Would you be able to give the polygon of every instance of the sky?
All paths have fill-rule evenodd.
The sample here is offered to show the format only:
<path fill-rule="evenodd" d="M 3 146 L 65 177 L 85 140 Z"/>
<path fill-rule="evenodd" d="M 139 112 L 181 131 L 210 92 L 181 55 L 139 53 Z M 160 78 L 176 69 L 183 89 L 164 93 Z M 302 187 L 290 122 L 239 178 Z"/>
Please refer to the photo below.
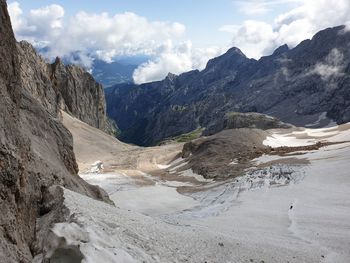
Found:
<path fill-rule="evenodd" d="M 330 27 L 350 23 L 350 0 L 175 0 L 104 0 L 77 0 L 73 1 L 63 0 L 20 0 L 14 1 L 8 0 L 10 15 L 17 40 L 27 40 L 40 50 L 43 55 L 49 59 L 59 56 L 83 65 L 89 69 L 96 58 L 109 62 L 115 61 L 121 56 L 146 56 L 150 59 L 136 69 L 133 76 L 135 82 L 140 83 L 163 79 L 170 72 L 177 74 L 194 69 L 203 69 L 209 59 L 224 53 L 227 49 L 233 46 L 240 48 L 247 57 L 258 59 L 262 56 L 271 54 L 279 45 L 288 44 L 291 49 L 303 40 L 310 38 L 320 30 Z"/>

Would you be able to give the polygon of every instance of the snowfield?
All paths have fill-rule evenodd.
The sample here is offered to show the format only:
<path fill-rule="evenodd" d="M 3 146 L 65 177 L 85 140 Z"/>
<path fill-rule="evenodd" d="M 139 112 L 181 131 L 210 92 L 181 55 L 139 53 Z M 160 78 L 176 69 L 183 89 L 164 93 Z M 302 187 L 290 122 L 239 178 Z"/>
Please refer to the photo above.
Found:
<path fill-rule="evenodd" d="M 307 129 L 286 133 L 275 130 L 263 143 L 272 147 L 309 145 L 319 141 L 342 142 L 298 155 L 276 156 L 265 155 L 253 161 L 253 166 L 241 177 L 219 182 L 211 181 L 197 185 L 183 181 L 184 177 L 191 176 L 195 178 L 198 176 L 187 171 L 176 180 L 165 180 L 140 172 L 146 183 L 141 183 L 135 177 L 120 173 L 94 173 L 82 174 L 83 178 L 93 184 L 98 184 L 108 192 L 115 203 L 115 207 L 64 189 L 65 203 L 70 212 L 70 222 L 56 224 L 53 228 L 53 252 L 58 247 L 78 249 L 83 257 L 82 262 L 96 263 L 123 262 L 255 262 L 311 262 L 350 263 L 350 143 L 344 141 L 350 141 L 350 123 L 342 126 L 317 130 Z M 179 191 L 184 187 L 192 186 L 198 190 L 194 191 Z M 170 167 L 163 164 L 158 167 L 165 170 Z"/>
<path fill-rule="evenodd" d="M 284 131 L 274 133 L 267 137 L 263 144 L 269 146 L 273 147 L 288 146 L 292 147 L 301 146 L 305 146 L 314 144 L 318 142 L 326 141 L 333 142 L 339 142 L 349 140 L 349 134 L 348 129 L 350 129 L 350 123 L 342 125 L 329 128 L 313 129 L 301 129 L 298 131 L 294 131 L 289 133 L 285 133 Z"/>

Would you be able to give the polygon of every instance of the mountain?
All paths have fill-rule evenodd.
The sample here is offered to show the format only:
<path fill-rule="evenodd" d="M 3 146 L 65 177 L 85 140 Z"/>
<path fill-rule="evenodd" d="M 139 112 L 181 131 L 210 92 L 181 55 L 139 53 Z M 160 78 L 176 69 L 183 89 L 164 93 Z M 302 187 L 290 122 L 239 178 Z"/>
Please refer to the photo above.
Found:
<path fill-rule="evenodd" d="M 107 108 L 107 113 L 118 125 L 121 130 L 120 138 L 126 142 L 130 142 L 141 145 L 153 145 L 167 138 L 190 132 L 199 128 L 206 128 L 225 118 L 226 114 L 230 112 L 255 112 L 264 113 L 278 118 L 283 121 L 297 126 L 320 127 L 330 125 L 335 122 L 339 124 L 350 121 L 350 94 L 348 90 L 350 83 L 350 51 L 348 47 L 350 40 L 350 32 L 343 26 L 329 28 L 319 32 L 310 40 L 305 40 L 293 49 L 289 49 L 287 45 L 280 46 L 272 55 L 263 57 L 258 60 L 248 58 L 237 48 L 232 48 L 222 55 L 209 61 L 203 71 L 196 70 L 184 73 L 178 76 L 169 74 L 164 80 L 140 85 L 128 84 L 116 85 L 106 90 Z"/>
<path fill-rule="evenodd" d="M 106 118 L 104 110 L 103 91 L 101 87 L 93 81 L 91 76 L 75 67 L 65 67 L 57 61 L 51 65 L 44 63 L 27 43 L 16 43 L 11 24 L 5 0 L 0 0 L 0 150 L 0 202 L 1 206 L 0 223 L 0 261 L 4 263 L 31 262 L 33 257 L 42 251 L 42 238 L 51 234 L 50 229 L 53 224 L 60 221 L 67 210 L 59 207 L 63 202 L 62 190 L 54 191 L 52 187 L 56 185 L 63 186 L 71 190 L 99 200 L 110 202 L 104 191 L 96 186 L 91 186 L 78 176 L 78 168 L 73 150 L 73 142 L 71 133 L 64 127 L 60 120 L 60 110 L 64 109 L 100 128 L 104 128 Z M 79 99 L 83 100 L 88 111 L 82 110 Z M 75 92 L 70 94 L 75 87 Z"/>
<path fill-rule="evenodd" d="M 100 83 L 105 87 L 109 87 L 117 84 L 126 83 L 133 83 L 133 78 L 132 78 L 134 70 L 138 67 L 138 64 L 130 64 L 126 61 L 117 61 L 109 63 L 97 59 L 93 61 L 92 70 L 92 74 L 96 80 Z"/>
<path fill-rule="evenodd" d="M 20 62 L 20 72 L 21 77 L 24 81 L 24 88 L 40 103 L 52 114 L 56 114 L 59 110 L 63 110 L 94 127 L 110 133 L 114 132 L 113 126 L 106 116 L 106 108 L 104 90 L 101 84 L 95 81 L 93 77 L 81 67 L 73 65 L 64 65 L 60 58 L 57 57 L 55 61 L 51 64 L 46 62 L 42 57 L 38 55 L 32 45 L 25 41 L 22 41 L 16 44 Z"/>

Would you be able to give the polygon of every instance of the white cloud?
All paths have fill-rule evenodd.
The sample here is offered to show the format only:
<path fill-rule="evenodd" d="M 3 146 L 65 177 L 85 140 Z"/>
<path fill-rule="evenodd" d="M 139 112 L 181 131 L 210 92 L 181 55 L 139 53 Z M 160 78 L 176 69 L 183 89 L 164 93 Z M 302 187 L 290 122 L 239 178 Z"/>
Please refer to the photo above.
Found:
<path fill-rule="evenodd" d="M 261 56 L 261 54 L 269 53 L 271 50 L 271 44 L 275 43 L 276 39 L 278 38 L 278 34 L 275 32 L 270 24 L 260 21 L 250 20 L 246 20 L 242 25 L 238 26 L 224 26 L 219 30 L 229 32 L 233 35 L 233 45 L 240 48 L 247 56 L 257 58 Z"/>
<path fill-rule="evenodd" d="M 267 13 L 273 10 L 276 6 L 281 5 L 293 3 L 298 3 L 304 1 L 302 0 L 247 0 L 245 1 L 233 1 L 234 5 L 238 7 L 239 11 L 246 15 L 252 16 L 253 15 L 262 15 Z"/>
<path fill-rule="evenodd" d="M 14 2 L 9 4 L 9 11 L 11 18 L 12 25 L 18 39 L 26 39 L 31 42 L 36 44 L 40 42 L 48 42 L 56 37 L 60 36 L 63 32 L 63 26 L 64 10 L 61 6 L 57 5 L 52 5 L 44 7 L 39 9 L 31 10 L 27 16 L 23 16 L 23 12 L 18 2 Z"/>
<path fill-rule="evenodd" d="M 99 53 L 108 59 L 108 55 L 114 56 L 119 53 L 138 53 L 143 51 L 143 53 L 152 52 L 155 43 L 170 38 L 181 36 L 185 32 L 185 27 L 178 23 L 154 22 L 150 22 L 145 18 L 129 12 L 112 16 L 106 13 L 98 14 L 89 14 L 84 12 L 80 12 L 70 19 L 67 35 L 74 41 L 73 49 L 81 49 L 87 47 L 96 50 L 100 50 Z"/>
<path fill-rule="evenodd" d="M 308 71 L 307 75 L 314 74 L 321 76 L 322 80 L 326 81 L 330 79 L 331 77 L 335 77 L 344 75 L 345 64 L 344 61 L 344 55 L 337 49 L 333 49 L 328 55 L 324 62 L 317 63 L 313 69 L 309 72 Z"/>
<path fill-rule="evenodd" d="M 8 5 L 8 10 L 11 16 L 13 30 L 17 32 L 23 27 L 23 21 L 21 18 L 23 12 L 18 2 L 13 2 Z"/>
<path fill-rule="evenodd" d="M 68 56 L 73 52 L 79 51 L 88 54 L 94 53 L 94 55 L 109 62 L 117 55 L 149 54 L 155 54 L 160 45 L 156 43 L 161 43 L 168 40 L 181 39 L 185 32 L 185 26 L 177 22 L 172 23 L 159 21 L 150 21 L 143 17 L 130 12 L 113 15 L 107 13 L 93 14 L 84 12 L 80 12 L 69 18 L 65 18 L 65 13 L 63 7 L 56 5 L 51 5 L 38 9 L 32 10 L 25 16 L 18 2 L 14 2 L 9 5 L 9 9 L 12 22 L 14 26 L 14 30 L 18 39 L 25 39 L 37 46 L 47 45 L 50 49 L 46 55 L 49 57 L 62 56 Z"/>
<path fill-rule="evenodd" d="M 46 57 L 53 58 L 57 56 L 64 57 L 75 63 L 80 63 L 89 68 L 92 64 L 95 57 L 111 63 L 117 55 L 147 55 L 155 58 L 150 61 L 141 65 L 134 73 L 134 80 L 138 83 L 163 79 L 169 72 L 177 74 L 194 69 L 203 69 L 209 59 L 219 54 L 219 48 L 193 48 L 191 41 L 182 41 L 186 28 L 182 23 L 174 22 L 150 21 L 144 17 L 128 12 L 112 15 L 107 13 L 91 14 L 82 11 L 66 19 L 63 7 L 56 5 L 51 5 L 38 9 L 30 11 L 28 15 L 24 15 L 18 3 L 14 1 L 9 7 L 11 18 L 17 38 L 28 40 L 37 47 L 49 47 L 45 53 Z"/>
<path fill-rule="evenodd" d="M 290 1 L 286 0 L 266 1 L 261 1 L 252 1 L 246 2 L 253 6 L 259 4 L 256 6 L 270 7 L 274 5 L 289 2 L 299 3 L 299 5 L 291 10 L 276 17 L 274 23 L 270 24 L 262 21 L 249 20 L 237 25 L 225 25 L 219 30 L 230 32 L 233 38 L 232 45 L 237 46 L 249 57 L 259 58 L 263 55 L 268 55 L 277 47 L 283 44 L 287 44 L 291 47 L 295 46 L 303 40 L 310 38 L 319 31 L 326 28 L 350 23 L 350 0 L 318 0 L 317 3 L 313 0 L 302 0 Z"/>
<path fill-rule="evenodd" d="M 33 27 L 36 33 L 40 33 L 44 36 L 53 31 L 51 30 L 59 30 L 63 28 L 63 22 L 64 12 L 65 14 L 63 7 L 59 6 L 60 5 L 52 4 L 54 5 L 47 6 L 39 9 L 31 10 L 28 17 L 28 24 Z"/>
<path fill-rule="evenodd" d="M 174 46 L 172 42 L 168 40 L 163 46 L 159 48 L 159 53 L 155 59 L 141 65 L 136 69 L 133 75 L 134 82 L 139 84 L 142 83 L 160 80 L 167 76 L 168 73 L 178 74 L 195 69 L 203 69 L 209 59 L 218 55 L 222 52 L 220 49 L 215 47 L 209 48 L 193 48 L 191 41 L 187 41 Z"/>
<path fill-rule="evenodd" d="M 98 58 L 111 63 L 115 57 L 121 55 L 147 55 L 154 58 L 150 61 L 143 64 L 134 73 L 134 80 L 139 83 L 162 79 L 170 72 L 175 74 L 194 69 L 203 69 L 209 59 L 222 53 L 228 44 L 223 42 L 222 47 L 204 48 L 193 48 L 191 42 L 184 39 L 186 29 L 184 25 L 177 22 L 150 21 L 146 18 L 130 12 L 112 15 L 108 13 L 100 13 L 96 14 L 80 12 L 70 17 L 66 17 L 64 8 L 58 5 L 51 5 L 30 11 L 24 15 L 18 2 L 9 3 L 9 9 L 14 30 L 18 39 L 26 39 L 37 47 L 48 47 L 45 55 L 51 59 L 57 56 L 68 57 L 73 61 L 81 63 L 88 67 L 92 64 L 94 58 Z M 229 46 L 239 47 L 247 56 L 257 58 L 269 54 L 277 47 L 285 43 L 293 47 L 303 40 L 311 37 L 318 31 L 327 27 L 343 24 L 350 24 L 350 0 L 318 0 L 316 5 L 315 0 L 240 0 L 234 2 L 245 15 L 256 15 L 266 13 L 281 5 L 293 3 L 294 8 L 276 17 L 273 23 L 249 19 L 239 24 L 222 26 L 219 30 L 231 33 L 232 41 Z"/>

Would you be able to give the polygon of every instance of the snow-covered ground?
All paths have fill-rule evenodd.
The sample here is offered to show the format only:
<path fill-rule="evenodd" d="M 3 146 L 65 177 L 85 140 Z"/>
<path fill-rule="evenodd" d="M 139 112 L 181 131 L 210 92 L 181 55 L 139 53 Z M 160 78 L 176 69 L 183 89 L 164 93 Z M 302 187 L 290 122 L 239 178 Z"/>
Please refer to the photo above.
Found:
<path fill-rule="evenodd" d="M 273 147 L 288 146 L 292 147 L 299 146 L 303 146 L 315 144 L 315 143 L 324 141 L 335 142 L 339 142 L 343 141 L 350 140 L 349 133 L 350 125 L 349 123 L 341 126 L 337 126 L 328 128 L 312 129 L 300 129 L 299 131 L 295 131 L 286 133 L 286 131 L 276 132 L 267 137 L 263 144 Z"/>
<path fill-rule="evenodd" d="M 89 182 L 100 185 L 111 195 L 116 207 L 90 199 L 84 196 L 65 190 L 65 205 L 69 208 L 71 215 L 71 222 L 56 224 L 53 230 L 57 239 L 64 238 L 66 247 L 78 247 L 84 257 L 83 262 L 254 262 L 315 262 L 346 263 L 350 262 L 350 143 L 346 142 L 329 146 L 299 155 L 281 157 L 265 155 L 255 160 L 255 166 L 248 170 L 244 176 L 223 182 L 208 182 L 199 186 L 193 185 L 198 191 L 190 191 L 180 195 L 176 187 L 191 186 L 191 182 L 184 182 L 181 174 L 178 181 L 165 181 L 140 173 L 151 184 L 140 184 L 133 178 L 124 174 L 103 174 L 93 173 L 81 175 Z M 286 134 L 277 131 L 269 136 L 264 143 L 273 147 L 307 145 L 321 140 L 334 141 L 350 141 L 350 124 L 340 127 L 314 130 L 306 129 Z M 161 169 L 173 168 L 165 165 Z M 178 161 L 177 168 L 183 164 Z"/>

